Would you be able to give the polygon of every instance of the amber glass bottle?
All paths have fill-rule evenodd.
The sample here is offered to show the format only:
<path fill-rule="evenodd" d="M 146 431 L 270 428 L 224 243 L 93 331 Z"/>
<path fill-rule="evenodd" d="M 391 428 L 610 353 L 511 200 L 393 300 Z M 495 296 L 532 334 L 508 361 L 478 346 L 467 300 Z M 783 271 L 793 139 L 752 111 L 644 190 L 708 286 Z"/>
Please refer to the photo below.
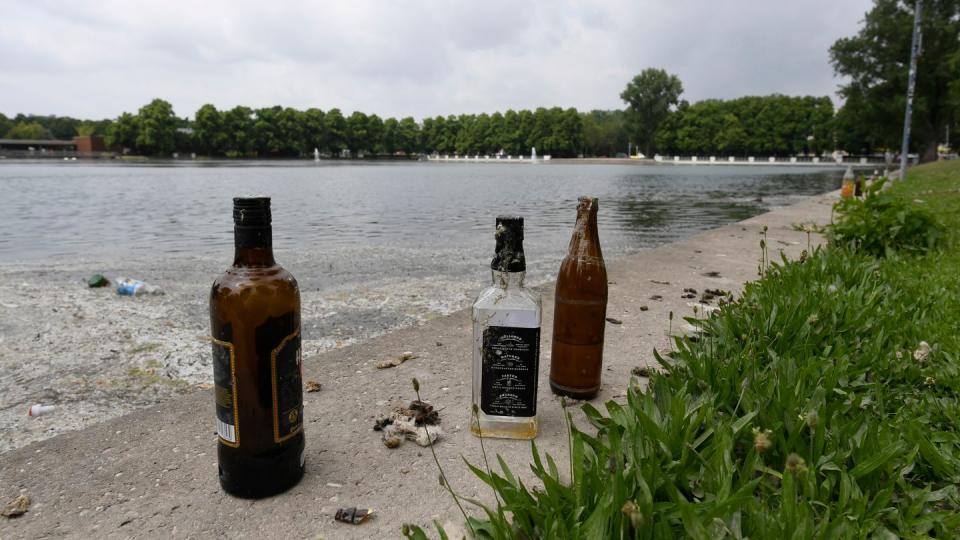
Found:
<path fill-rule="evenodd" d="M 212 286 L 210 301 L 218 442 L 219 479 L 224 490 L 236 496 L 254 498 L 269 496 L 284 491 L 298 482 L 304 473 L 304 451 L 299 288 L 292 275 L 275 262 L 272 249 L 270 198 L 235 198 L 233 212 L 235 227 L 235 256 L 233 264 Z"/>
<path fill-rule="evenodd" d="M 556 394 L 587 400 L 595 396 L 600 386 L 606 310 L 608 295 L 607 276 L 599 241 L 597 222 L 598 202 L 596 198 L 581 197 L 578 203 L 577 218 L 568 253 L 561 263 L 556 286 L 550 381 L 551 390 Z"/>

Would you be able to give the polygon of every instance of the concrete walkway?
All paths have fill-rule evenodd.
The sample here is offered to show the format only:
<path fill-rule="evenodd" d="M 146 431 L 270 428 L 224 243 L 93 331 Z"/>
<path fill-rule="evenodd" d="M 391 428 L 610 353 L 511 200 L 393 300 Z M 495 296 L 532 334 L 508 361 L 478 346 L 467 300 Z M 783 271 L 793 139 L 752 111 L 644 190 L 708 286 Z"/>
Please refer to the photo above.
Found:
<path fill-rule="evenodd" d="M 469 433 L 471 330 L 468 309 L 421 326 L 405 329 L 372 341 L 310 358 L 305 362 L 304 379 L 322 382 L 323 390 L 305 395 L 307 473 L 301 483 L 283 495 L 260 501 L 239 500 L 223 494 L 218 486 L 212 391 L 205 391 L 0 455 L 0 505 L 23 493 L 33 501 L 26 515 L 14 519 L 0 518 L 0 538 L 73 537 L 390 538 L 399 538 L 402 523 L 429 525 L 433 519 L 461 526 L 463 518 L 438 482 L 438 471 L 429 450 L 409 441 L 391 451 L 371 428 L 377 415 L 414 398 L 410 378 L 420 379 L 422 397 L 439 408 L 446 437 L 434 446 L 451 484 L 461 495 L 493 501 L 491 491 L 467 470 L 460 457 L 482 465 L 479 441 Z M 807 234 L 792 230 L 796 222 L 828 223 L 835 194 L 815 198 L 679 242 L 608 263 L 610 286 L 608 315 L 623 322 L 607 325 L 604 384 L 595 404 L 624 397 L 632 367 L 653 363 L 651 350 L 668 347 L 668 312 L 675 312 L 674 327 L 693 312 L 681 295 L 685 287 L 741 290 L 742 284 L 757 277 L 760 229 L 767 225 L 770 260 L 779 260 L 779 250 L 794 258 L 807 246 Z M 560 406 L 547 385 L 552 327 L 552 288 L 544 290 L 544 318 L 538 410 L 542 429 L 536 443 L 560 464 L 567 462 L 565 433 Z M 529 478 L 530 446 L 528 442 L 491 440 L 485 444 L 490 458 L 499 453 L 516 473 Z M 377 514 L 357 527 L 333 521 L 338 507 L 371 507 Z M 420 356 L 393 369 L 377 370 L 374 364 L 409 350 Z"/>

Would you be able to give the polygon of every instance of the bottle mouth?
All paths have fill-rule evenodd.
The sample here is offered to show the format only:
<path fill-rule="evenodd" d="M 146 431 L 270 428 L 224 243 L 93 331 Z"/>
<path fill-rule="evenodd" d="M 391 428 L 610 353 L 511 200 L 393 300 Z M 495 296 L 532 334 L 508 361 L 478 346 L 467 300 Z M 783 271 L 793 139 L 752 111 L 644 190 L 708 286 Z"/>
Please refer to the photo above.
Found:
<path fill-rule="evenodd" d="M 237 197 L 233 199 L 233 217 L 235 225 L 239 227 L 258 227 L 269 226 L 272 220 L 269 197 Z"/>
<path fill-rule="evenodd" d="M 598 208 L 598 198 L 585 196 L 578 197 L 578 211 L 585 211 L 594 210 Z"/>

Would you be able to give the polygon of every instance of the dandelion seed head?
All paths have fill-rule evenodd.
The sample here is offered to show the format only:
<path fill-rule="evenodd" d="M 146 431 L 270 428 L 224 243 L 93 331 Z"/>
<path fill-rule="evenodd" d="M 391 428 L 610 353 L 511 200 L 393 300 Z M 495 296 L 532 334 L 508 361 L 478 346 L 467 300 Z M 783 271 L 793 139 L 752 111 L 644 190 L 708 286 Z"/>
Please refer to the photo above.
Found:
<path fill-rule="evenodd" d="M 791 453 L 787 457 L 785 465 L 785 470 L 797 474 L 805 472 L 807 468 L 805 461 L 802 457 L 795 453 Z"/>
<path fill-rule="evenodd" d="M 771 437 L 773 433 L 769 430 L 761 430 L 755 427 L 752 431 L 754 435 L 754 447 L 757 453 L 763 454 L 772 447 L 772 442 Z"/>

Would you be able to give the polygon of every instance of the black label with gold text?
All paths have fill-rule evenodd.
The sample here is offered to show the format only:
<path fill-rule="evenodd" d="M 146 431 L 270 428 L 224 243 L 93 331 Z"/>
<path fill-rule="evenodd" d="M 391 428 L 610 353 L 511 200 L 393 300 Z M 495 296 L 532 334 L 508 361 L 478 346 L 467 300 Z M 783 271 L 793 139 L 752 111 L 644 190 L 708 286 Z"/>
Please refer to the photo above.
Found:
<path fill-rule="evenodd" d="M 301 340 L 299 329 L 288 337 L 271 354 L 274 400 L 273 407 L 274 429 L 275 442 L 282 442 L 299 432 L 302 427 L 302 409 Z"/>
<path fill-rule="evenodd" d="M 483 337 L 480 408 L 486 415 L 522 417 L 531 417 L 536 415 L 536 403 L 538 376 L 540 328 L 526 328 L 491 326 L 484 330 Z"/>
<path fill-rule="evenodd" d="M 257 354 L 259 358 L 258 387 L 262 407 L 270 412 L 272 436 L 275 443 L 282 443 L 290 439 L 302 430 L 303 422 L 301 352 L 301 335 L 293 312 L 279 317 L 270 317 L 256 329 Z"/>

